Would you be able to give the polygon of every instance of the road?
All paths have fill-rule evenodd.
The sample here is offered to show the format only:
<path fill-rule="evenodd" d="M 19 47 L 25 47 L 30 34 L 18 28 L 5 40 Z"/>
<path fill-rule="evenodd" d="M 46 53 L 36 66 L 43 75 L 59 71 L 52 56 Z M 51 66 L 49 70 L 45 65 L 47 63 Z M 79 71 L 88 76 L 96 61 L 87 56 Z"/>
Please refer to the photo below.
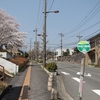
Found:
<path fill-rule="evenodd" d="M 79 89 L 80 75 L 80 73 L 81 65 L 77 64 L 75 64 L 64 62 L 57 62 L 58 67 L 58 71 L 60 71 L 62 76 L 63 82 L 64 80 L 64 85 L 67 93 L 75 100 L 79 100 L 79 91 L 78 93 Z M 95 68 L 86 66 L 85 68 L 84 79 L 83 94 L 82 100 L 100 100 L 100 68 Z"/>

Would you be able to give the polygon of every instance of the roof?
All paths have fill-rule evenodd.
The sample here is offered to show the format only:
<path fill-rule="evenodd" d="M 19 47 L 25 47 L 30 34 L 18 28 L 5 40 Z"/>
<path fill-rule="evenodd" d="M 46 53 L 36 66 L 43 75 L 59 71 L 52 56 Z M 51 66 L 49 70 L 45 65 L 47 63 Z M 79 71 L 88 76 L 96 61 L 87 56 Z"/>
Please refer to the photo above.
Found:
<path fill-rule="evenodd" d="M 91 40 L 94 39 L 98 37 L 100 37 L 100 33 L 94 36 L 87 40 Z"/>
<path fill-rule="evenodd" d="M 0 52 L 7 52 L 7 50 L 1 49 L 0 48 Z"/>
<path fill-rule="evenodd" d="M 6 53 L 10 54 L 7 50 L 1 49 L 0 48 L 0 52 L 8 52 Z"/>

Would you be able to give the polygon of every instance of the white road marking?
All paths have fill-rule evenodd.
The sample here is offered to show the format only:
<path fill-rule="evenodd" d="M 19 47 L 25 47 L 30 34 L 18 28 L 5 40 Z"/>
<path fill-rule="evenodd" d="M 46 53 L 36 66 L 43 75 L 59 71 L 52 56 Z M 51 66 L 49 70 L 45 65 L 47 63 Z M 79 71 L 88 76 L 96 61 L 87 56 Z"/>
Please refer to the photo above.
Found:
<path fill-rule="evenodd" d="M 91 74 L 89 73 L 84 75 L 86 76 L 90 76 L 91 78 Z"/>
<path fill-rule="evenodd" d="M 66 75 L 70 75 L 71 74 L 64 72 L 60 72 Z"/>
<path fill-rule="evenodd" d="M 88 76 L 91 77 L 91 74 L 89 73 L 84 73 L 84 76 Z M 81 72 L 78 72 L 75 74 L 80 75 L 81 75 Z"/>
<path fill-rule="evenodd" d="M 100 90 L 91 90 L 94 92 L 100 96 Z"/>
<path fill-rule="evenodd" d="M 75 74 L 79 75 L 82 73 L 78 72 Z"/>
<path fill-rule="evenodd" d="M 78 82 L 80 82 L 80 79 L 75 77 L 73 77 L 71 78 Z"/>
<path fill-rule="evenodd" d="M 80 82 L 80 79 L 76 77 L 73 77 L 71 78 L 78 82 Z M 85 83 L 85 81 L 82 82 Z"/>

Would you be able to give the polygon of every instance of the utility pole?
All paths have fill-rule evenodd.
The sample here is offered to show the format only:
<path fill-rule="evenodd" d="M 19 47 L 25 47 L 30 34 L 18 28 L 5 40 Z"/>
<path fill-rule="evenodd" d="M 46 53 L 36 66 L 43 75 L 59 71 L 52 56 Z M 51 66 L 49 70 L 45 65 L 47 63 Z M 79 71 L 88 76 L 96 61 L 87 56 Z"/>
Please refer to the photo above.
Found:
<path fill-rule="evenodd" d="M 37 42 L 37 28 L 34 30 L 32 31 L 34 31 L 36 36 L 35 37 L 35 44 L 34 42 L 35 48 L 35 56 L 37 61 L 38 61 L 38 57 L 37 52 L 38 54 L 37 47 L 38 43 Z"/>
<path fill-rule="evenodd" d="M 46 12 L 47 4 L 47 0 L 44 0 L 44 20 L 43 33 L 43 48 L 44 46 L 43 51 L 43 67 L 47 66 L 46 65 Z"/>
<path fill-rule="evenodd" d="M 62 37 L 63 37 L 65 36 L 61 33 L 59 34 L 61 37 L 61 62 L 62 60 Z"/>
<path fill-rule="evenodd" d="M 30 39 L 30 58 L 32 61 L 32 56 L 31 45 L 31 37 Z"/>
<path fill-rule="evenodd" d="M 80 40 L 82 37 L 83 36 L 78 35 L 80 36 L 76 36 L 79 38 L 79 43 L 80 41 Z"/>
<path fill-rule="evenodd" d="M 46 32 L 46 16 L 47 18 L 46 14 L 49 13 L 53 13 L 51 12 L 55 13 L 59 13 L 59 11 L 58 10 L 54 11 L 48 11 L 47 13 L 47 0 L 44 0 L 44 13 L 43 11 L 44 15 L 44 20 L 43 33 L 43 67 L 47 66 L 46 65 L 46 35 L 47 37 Z"/>

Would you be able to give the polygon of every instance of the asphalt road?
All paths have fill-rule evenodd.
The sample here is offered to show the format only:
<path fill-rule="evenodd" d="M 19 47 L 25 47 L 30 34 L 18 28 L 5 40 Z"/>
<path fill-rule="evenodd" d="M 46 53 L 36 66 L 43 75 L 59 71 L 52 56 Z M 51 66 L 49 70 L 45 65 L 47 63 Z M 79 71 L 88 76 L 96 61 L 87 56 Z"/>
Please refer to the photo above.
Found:
<path fill-rule="evenodd" d="M 58 69 L 61 73 L 63 81 L 64 81 L 64 85 L 67 92 L 74 100 L 79 100 L 79 89 L 80 77 L 80 73 L 81 65 L 75 64 L 64 62 L 57 62 L 58 68 Z M 83 95 L 82 100 L 100 100 L 100 68 L 95 68 L 86 66 L 85 68 L 84 77 L 83 93 Z"/>

